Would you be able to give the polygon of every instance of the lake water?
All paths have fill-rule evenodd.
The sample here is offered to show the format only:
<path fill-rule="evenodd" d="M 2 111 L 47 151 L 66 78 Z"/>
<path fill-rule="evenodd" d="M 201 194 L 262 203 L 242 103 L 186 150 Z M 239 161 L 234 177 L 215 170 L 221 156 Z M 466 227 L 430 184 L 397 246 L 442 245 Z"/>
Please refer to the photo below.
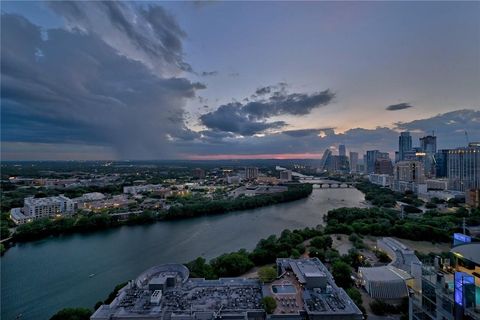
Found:
<path fill-rule="evenodd" d="M 224 253 L 238 250 L 242 248 L 253 249 L 259 240 L 273 234 L 279 234 L 282 230 L 317 226 L 323 223 L 323 216 L 331 209 L 342 207 L 363 207 L 364 195 L 356 189 L 315 189 L 308 198 L 292 202 L 251 210 L 185 220 L 161 222 L 145 226 L 128 226 L 101 232 L 83 235 L 73 235 L 47 239 L 18 245 L 9 249 L 1 259 L 1 319 L 8 320 L 15 319 L 17 315 L 22 314 L 21 319 L 47 319 L 62 307 L 87 307 L 92 308 L 97 301 L 104 300 L 116 284 L 132 279 L 151 266 L 164 263 L 181 263 L 190 261 L 199 256 L 209 259 Z"/>

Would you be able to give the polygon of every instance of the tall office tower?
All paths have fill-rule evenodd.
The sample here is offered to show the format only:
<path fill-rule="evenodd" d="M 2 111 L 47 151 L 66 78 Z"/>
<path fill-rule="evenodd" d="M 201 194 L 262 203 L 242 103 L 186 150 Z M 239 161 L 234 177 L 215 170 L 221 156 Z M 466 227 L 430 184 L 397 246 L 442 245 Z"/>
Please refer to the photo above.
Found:
<path fill-rule="evenodd" d="M 447 175 L 449 182 L 449 187 L 454 190 L 462 191 L 466 191 L 470 189 L 480 189 L 480 144 L 476 143 L 469 143 L 469 147 L 464 147 L 448 150 L 447 169 Z"/>
<path fill-rule="evenodd" d="M 412 148 L 412 137 L 411 137 L 409 132 L 401 132 L 400 136 L 399 137 L 399 153 L 398 160 L 401 161 L 405 160 L 405 156 L 404 153 L 411 150 Z"/>
<path fill-rule="evenodd" d="M 379 155 L 379 150 L 368 150 L 366 154 L 366 162 L 365 164 L 366 168 L 366 172 L 367 174 L 374 173 L 375 167 L 375 162 Z"/>
<path fill-rule="evenodd" d="M 324 169 L 325 170 L 332 173 L 336 172 L 339 170 L 341 165 L 340 160 L 340 156 L 334 155 L 330 155 L 326 160 L 325 164 Z"/>
<path fill-rule="evenodd" d="M 340 146 L 339 144 L 339 156 L 346 156 L 346 149 L 345 145 L 341 144 Z"/>
<path fill-rule="evenodd" d="M 339 165 L 337 171 L 337 172 L 344 173 L 349 173 L 350 171 L 349 159 L 348 158 L 346 155 L 342 156 L 343 155 L 339 155 L 338 158 Z"/>
<path fill-rule="evenodd" d="M 350 172 L 353 173 L 357 173 L 358 171 L 358 153 L 356 152 L 351 152 L 349 153 L 350 159 Z"/>
<path fill-rule="evenodd" d="M 332 153 L 330 149 L 326 149 L 323 154 L 320 165 L 320 170 L 326 170 L 326 167 L 328 160 Z"/>
<path fill-rule="evenodd" d="M 246 167 L 245 170 L 245 179 L 248 180 L 252 180 L 257 178 L 258 176 L 258 168 L 256 167 Z"/>
<path fill-rule="evenodd" d="M 430 135 L 420 138 L 420 146 L 422 151 L 426 153 L 436 153 L 437 149 L 437 141 L 436 136 Z"/>
<path fill-rule="evenodd" d="M 425 169 L 425 175 L 428 177 L 435 177 L 435 168 L 436 170 L 435 161 L 435 154 L 437 150 L 436 136 L 429 135 L 424 137 L 420 138 L 420 149 L 423 156 L 423 160 Z"/>
<path fill-rule="evenodd" d="M 447 172 L 448 154 L 449 150 L 447 149 L 441 149 L 443 150 L 438 150 L 435 155 L 435 173 L 437 178 L 447 177 Z"/>
<path fill-rule="evenodd" d="M 437 151 L 437 140 L 436 136 L 432 135 L 429 135 L 424 137 L 420 138 L 420 147 L 421 151 L 425 154 L 424 162 L 426 174 L 428 176 L 434 176 L 435 174 L 435 154 Z"/>

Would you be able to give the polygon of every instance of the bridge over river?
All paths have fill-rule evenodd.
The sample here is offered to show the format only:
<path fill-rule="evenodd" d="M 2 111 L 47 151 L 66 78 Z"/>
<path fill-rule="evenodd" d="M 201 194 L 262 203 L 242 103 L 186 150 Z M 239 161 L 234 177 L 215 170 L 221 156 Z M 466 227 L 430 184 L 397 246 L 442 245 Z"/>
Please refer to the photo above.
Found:
<path fill-rule="evenodd" d="M 355 186 L 356 182 L 352 181 L 345 182 L 341 182 L 333 180 L 329 180 L 324 178 L 319 177 L 307 176 L 299 176 L 298 178 L 300 182 L 309 183 L 313 185 L 313 188 L 318 189 L 340 188 L 355 188 Z"/>

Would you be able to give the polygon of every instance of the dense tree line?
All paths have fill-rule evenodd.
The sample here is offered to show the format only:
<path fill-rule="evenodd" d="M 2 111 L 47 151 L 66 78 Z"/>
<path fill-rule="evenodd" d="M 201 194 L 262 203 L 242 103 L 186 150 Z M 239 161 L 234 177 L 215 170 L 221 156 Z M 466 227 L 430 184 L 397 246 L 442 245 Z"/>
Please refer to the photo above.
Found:
<path fill-rule="evenodd" d="M 124 225 L 146 224 L 165 219 L 178 219 L 210 214 L 218 214 L 236 210 L 244 210 L 262 206 L 294 200 L 308 196 L 311 192 L 312 188 L 310 184 L 302 184 L 290 187 L 288 191 L 282 193 L 276 194 L 242 198 L 231 200 L 222 200 L 202 201 L 198 200 L 194 203 L 188 203 L 182 206 L 176 207 L 171 207 L 168 212 L 162 212 L 144 211 L 143 213 L 129 216 L 127 220 L 121 220 L 108 214 L 108 212 L 100 213 L 90 213 L 80 214 L 70 217 L 64 217 L 52 219 L 46 218 L 37 220 L 18 226 L 13 240 L 20 241 L 26 241 L 38 239 L 53 235 L 54 236 L 79 232 L 91 232 Z M 2 218 L 1 231 L 2 239 L 10 235 L 6 222 Z"/>
<path fill-rule="evenodd" d="M 34 240 L 50 236 L 55 236 L 79 232 L 83 233 L 97 231 L 128 224 L 144 224 L 156 221 L 157 217 L 156 213 L 150 211 L 146 211 L 137 215 L 130 215 L 127 220 L 119 220 L 106 213 L 96 213 L 51 219 L 47 218 L 40 219 L 18 226 L 14 235 L 14 240 L 19 241 L 27 241 Z"/>
<path fill-rule="evenodd" d="M 401 219 L 398 212 L 390 209 L 376 208 L 340 208 L 329 211 L 326 218 L 327 224 L 325 231 L 328 233 L 344 233 L 348 234 L 355 233 L 364 235 L 383 236 L 396 236 L 401 238 L 419 241 L 446 242 L 450 241 L 452 233 L 459 231 L 463 216 L 468 224 L 473 225 L 480 223 L 480 210 L 476 209 L 472 209 L 470 213 L 466 208 L 459 208 L 455 214 L 449 213 L 442 213 L 435 211 L 428 211 L 420 217 L 407 217 Z"/>
<path fill-rule="evenodd" d="M 292 201 L 304 198 L 310 195 L 312 191 L 312 184 L 299 184 L 297 185 L 290 185 L 287 191 L 279 193 L 268 194 L 251 197 L 246 197 L 244 196 L 233 199 L 209 200 L 204 198 L 200 199 L 193 198 L 192 200 L 178 205 L 173 205 L 164 216 L 165 219 L 178 219 L 194 217 L 198 216 L 219 214 L 232 211 L 247 210 L 269 205 Z"/>
<path fill-rule="evenodd" d="M 394 191 L 388 188 L 382 187 L 369 182 L 365 180 L 356 184 L 356 188 L 365 194 L 365 199 L 370 202 L 375 206 L 387 208 L 391 208 L 395 207 L 398 201 L 405 203 L 413 207 L 419 207 L 425 203 L 420 199 L 411 191 L 407 191 L 404 193 Z M 416 211 L 412 207 L 407 210 Z"/>
<path fill-rule="evenodd" d="M 263 265 L 275 262 L 276 258 L 287 257 L 299 258 L 305 251 L 305 247 L 302 243 L 307 240 L 320 236 L 325 236 L 321 230 L 309 228 L 299 230 L 284 230 L 280 236 L 272 235 L 265 239 L 260 240 L 253 251 L 249 252 L 243 249 L 235 252 L 224 254 L 208 262 L 204 258 L 200 257 L 186 264 L 190 271 L 191 277 L 198 277 L 210 279 L 215 279 L 219 277 L 232 277 L 241 275 L 247 272 L 255 265 Z"/>

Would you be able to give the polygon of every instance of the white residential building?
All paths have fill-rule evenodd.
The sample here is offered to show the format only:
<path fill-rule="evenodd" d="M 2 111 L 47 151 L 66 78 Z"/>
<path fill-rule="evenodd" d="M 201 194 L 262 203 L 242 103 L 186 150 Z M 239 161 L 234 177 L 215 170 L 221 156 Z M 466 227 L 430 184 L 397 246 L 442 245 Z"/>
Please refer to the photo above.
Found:
<path fill-rule="evenodd" d="M 24 199 L 24 208 L 13 208 L 11 211 L 11 217 L 14 222 L 18 224 L 22 224 L 28 222 L 38 219 L 61 215 L 68 215 L 74 213 L 74 202 L 63 195 L 51 197 L 39 198 L 29 197 Z"/>

